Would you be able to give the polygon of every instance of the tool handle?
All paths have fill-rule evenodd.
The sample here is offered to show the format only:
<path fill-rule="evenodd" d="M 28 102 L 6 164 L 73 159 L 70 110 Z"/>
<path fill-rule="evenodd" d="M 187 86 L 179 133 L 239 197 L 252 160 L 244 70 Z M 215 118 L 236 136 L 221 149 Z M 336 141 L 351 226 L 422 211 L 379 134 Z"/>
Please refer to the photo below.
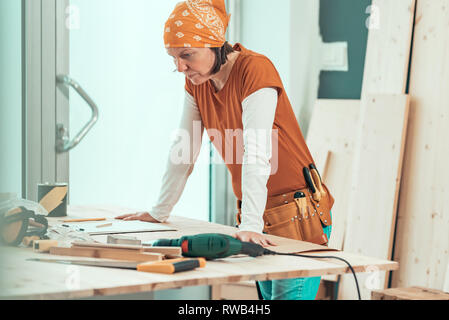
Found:
<path fill-rule="evenodd" d="M 323 187 L 322 185 L 320 176 L 317 170 L 316 169 L 312 169 L 311 172 L 312 177 L 315 182 L 315 184 L 317 188 L 321 194 L 323 197 L 326 192 Z"/>
<path fill-rule="evenodd" d="M 299 197 L 294 199 L 296 203 L 299 210 L 300 215 L 303 217 L 307 216 L 308 212 L 307 200 L 306 199 L 305 194 L 303 197 Z"/>
<path fill-rule="evenodd" d="M 145 263 L 137 265 L 137 271 L 158 273 L 171 274 L 179 272 L 192 270 L 199 267 L 204 267 L 206 263 L 205 259 L 201 258 L 189 259 L 182 258 L 180 259 L 172 259 L 172 261 L 168 260 L 160 262 L 155 262 Z"/>
<path fill-rule="evenodd" d="M 242 240 L 242 249 L 241 253 L 244 254 L 246 254 L 252 257 L 256 257 L 261 256 L 264 254 L 264 247 L 258 244 L 249 242 L 243 242 Z"/>
<path fill-rule="evenodd" d="M 307 184 L 311 190 L 313 198 L 316 201 L 320 201 L 321 199 L 321 195 L 317 188 L 316 187 L 311 177 L 311 175 L 310 171 L 308 167 L 304 167 L 303 170 L 304 177 L 306 181 Z"/>
<path fill-rule="evenodd" d="M 315 170 L 319 177 L 320 181 L 322 180 L 321 177 L 321 176 L 318 171 L 318 170 L 314 164 L 313 163 L 309 165 L 310 170 Z"/>

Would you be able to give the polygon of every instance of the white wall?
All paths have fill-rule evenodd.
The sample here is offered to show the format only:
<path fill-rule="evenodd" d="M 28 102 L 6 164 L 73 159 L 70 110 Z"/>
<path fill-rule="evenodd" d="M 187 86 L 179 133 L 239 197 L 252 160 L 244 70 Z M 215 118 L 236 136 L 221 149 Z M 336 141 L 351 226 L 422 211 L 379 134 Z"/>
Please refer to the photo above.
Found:
<path fill-rule="evenodd" d="M 318 95 L 319 77 L 321 66 L 321 37 L 319 31 L 319 0 L 309 0 L 305 1 L 295 0 L 242 0 L 241 30 L 241 43 L 249 49 L 265 55 L 273 62 L 279 73 L 304 135 L 306 134 L 314 102 Z"/>
<path fill-rule="evenodd" d="M 139 210 L 149 210 L 156 203 L 161 185 L 161 181 L 166 165 L 172 133 L 178 127 L 183 106 L 185 80 L 181 74 L 172 72 L 175 68 L 173 61 L 167 54 L 163 42 L 164 24 L 178 0 L 153 1 L 143 0 L 72 0 L 72 14 L 79 12 L 79 27 L 70 30 L 70 74 L 91 96 L 99 107 L 99 121 L 81 143 L 70 154 L 70 203 L 83 205 L 92 204 L 110 204 L 129 207 Z M 209 220 L 209 151 L 203 149 L 182 196 L 171 214 L 207 221 Z M 70 131 L 72 138 L 90 117 L 90 110 L 72 90 L 70 96 Z M 177 290 L 158 291 L 154 293 L 155 299 L 209 299 L 209 287 L 194 287 Z M 72 20 L 72 27 L 78 24 Z M 208 134 L 203 134 L 206 142 Z"/>
<path fill-rule="evenodd" d="M 277 69 L 281 77 L 287 92 L 289 92 L 290 77 L 290 73 L 289 69 L 290 65 L 290 21 L 289 17 L 290 7 L 290 1 L 286 0 L 280 0 L 276 1 L 268 0 L 241 0 L 242 9 L 241 16 L 241 43 L 248 49 L 267 56 L 273 63 Z"/>
<path fill-rule="evenodd" d="M 70 199 L 71 204 L 114 204 L 148 211 L 157 200 L 168 155 L 171 134 L 179 126 L 184 98 L 184 78 L 181 74 L 171 72 L 176 68 L 167 54 L 163 42 L 163 26 L 178 0 L 158 2 L 143 0 L 72 0 L 72 13 L 79 13 L 79 29 L 74 22 L 70 34 L 70 74 L 88 92 L 99 107 L 99 121 L 78 147 L 70 152 L 70 178 L 71 182 Z M 203 150 L 200 155 L 204 161 L 197 164 L 179 203 L 175 207 L 173 214 L 207 221 L 209 217 L 209 182 L 208 153 Z M 73 137 L 90 117 L 90 110 L 72 90 L 70 97 L 70 132 Z"/>
<path fill-rule="evenodd" d="M 16 193 L 20 198 L 22 185 L 21 180 L 22 175 L 21 170 L 22 154 L 21 145 L 22 133 L 21 129 L 22 125 L 21 119 L 22 115 L 22 87 L 21 78 L 22 74 L 21 63 L 21 1 L 13 0 L 1 0 L 0 3 L 0 192 L 9 192 Z"/>

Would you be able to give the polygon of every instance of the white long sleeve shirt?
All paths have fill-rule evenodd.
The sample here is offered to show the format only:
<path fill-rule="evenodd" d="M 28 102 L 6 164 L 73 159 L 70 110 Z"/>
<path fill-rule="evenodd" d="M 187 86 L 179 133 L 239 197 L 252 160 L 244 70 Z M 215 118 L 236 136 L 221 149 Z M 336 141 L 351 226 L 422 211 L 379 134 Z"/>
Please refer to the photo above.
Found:
<path fill-rule="evenodd" d="M 263 216 L 267 200 L 267 184 L 271 171 L 270 160 L 272 156 L 272 131 L 276 110 L 278 98 L 277 90 L 272 88 L 263 88 L 248 96 L 242 103 L 242 117 L 244 150 L 242 168 L 242 211 L 241 223 L 239 227 L 240 231 L 251 231 L 261 233 L 264 227 Z M 179 130 L 189 133 L 190 141 L 190 162 L 176 163 L 169 155 L 157 204 L 150 210 L 150 214 L 158 221 L 165 222 L 168 218 L 174 206 L 181 196 L 188 178 L 192 172 L 200 151 L 204 127 L 201 121 L 201 115 L 194 98 L 186 91 L 183 113 Z M 170 149 L 170 155 L 174 149 L 179 147 L 179 143 L 175 142 Z M 201 123 L 200 132 L 195 131 L 195 123 Z M 260 133 L 266 137 L 261 137 Z"/>

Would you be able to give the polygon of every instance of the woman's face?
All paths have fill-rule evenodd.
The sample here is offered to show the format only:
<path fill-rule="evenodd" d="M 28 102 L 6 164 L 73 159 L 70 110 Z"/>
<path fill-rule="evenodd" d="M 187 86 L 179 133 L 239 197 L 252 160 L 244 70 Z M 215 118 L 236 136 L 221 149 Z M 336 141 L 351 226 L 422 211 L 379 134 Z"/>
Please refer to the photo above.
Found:
<path fill-rule="evenodd" d="M 187 78 L 195 85 L 199 85 L 207 81 L 212 77 L 210 73 L 215 63 L 215 55 L 213 51 L 208 48 L 168 48 L 167 53 L 174 58 L 174 62 L 177 68 L 177 71 L 184 73 Z"/>

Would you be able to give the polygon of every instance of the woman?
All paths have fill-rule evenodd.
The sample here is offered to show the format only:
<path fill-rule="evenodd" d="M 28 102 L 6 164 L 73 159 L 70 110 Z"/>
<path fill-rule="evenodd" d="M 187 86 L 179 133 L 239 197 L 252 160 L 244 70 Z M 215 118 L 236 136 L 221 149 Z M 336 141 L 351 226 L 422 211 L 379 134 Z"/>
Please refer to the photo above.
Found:
<path fill-rule="evenodd" d="M 183 150 L 189 150 L 189 161 L 174 161 L 175 151 L 179 147 L 174 143 L 164 178 L 158 204 L 149 211 L 121 216 L 117 219 L 162 222 L 167 220 L 173 207 L 179 199 L 199 153 L 204 127 L 214 145 L 224 160 L 232 176 L 233 189 L 238 201 L 238 216 L 239 230 L 234 236 L 243 241 L 250 241 L 264 246 L 275 245 L 263 232 L 309 241 L 302 236 L 317 228 L 307 226 L 301 237 L 298 232 L 284 227 L 275 232 L 276 222 L 270 232 L 266 231 L 271 227 L 270 217 L 276 219 L 291 212 L 291 208 L 272 214 L 286 203 L 297 203 L 298 207 L 307 200 L 307 183 L 302 171 L 314 163 L 306 144 L 278 73 L 268 58 L 249 50 L 237 43 L 232 47 L 224 39 L 229 20 L 223 0 L 189 0 L 178 4 L 166 23 L 164 33 L 164 40 L 168 55 L 173 57 L 178 72 L 184 73 L 186 77 L 184 110 L 180 129 L 188 133 L 190 140 Z M 258 282 L 258 287 L 264 299 L 315 299 L 320 281 L 320 277 L 279 280 Z M 331 221 L 330 212 L 325 212 L 322 226 L 318 217 L 319 236 L 327 241 L 330 236 Z M 316 216 L 310 209 L 317 211 L 315 207 L 298 209 L 301 214 Z M 324 196 L 327 189 L 320 186 Z M 327 206 L 329 211 L 332 204 L 330 200 Z M 333 200 L 327 191 L 327 199 Z M 201 133 L 195 135 L 195 129 Z"/>

